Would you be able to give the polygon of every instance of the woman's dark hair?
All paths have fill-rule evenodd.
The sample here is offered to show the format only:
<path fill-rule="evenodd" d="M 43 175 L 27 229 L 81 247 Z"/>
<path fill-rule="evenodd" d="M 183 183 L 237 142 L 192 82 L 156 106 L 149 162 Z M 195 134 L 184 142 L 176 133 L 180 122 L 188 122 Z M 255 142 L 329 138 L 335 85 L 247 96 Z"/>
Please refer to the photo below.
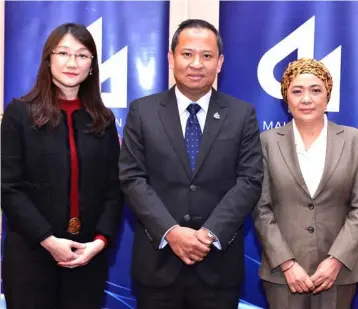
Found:
<path fill-rule="evenodd" d="M 30 108 L 30 112 L 36 127 L 41 127 L 48 123 L 54 127 L 60 124 L 62 116 L 58 104 L 57 98 L 61 97 L 62 93 L 60 89 L 53 83 L 50 68 L 50 58 L 53 51 L 64 36 L 69 33 L 89 50 L 93 56 L 91 68 L 91 72 L 84 81 L 80 84 L 78 96 L 82 104 L 91 116 L 93 121 L 86 131 L 87 133 L 103 134 L 105 129 L 114 119 L 113 113 L 105 107 L 101 98 L 99 75 L 99 69 L 96 46 L 92 36 L 84 25 L 72 23 L 67 23 L 59 26 L 51 32 L 43 48 L 40 66 L 38 70 L 37 79 L 34 87 L 24 96 L 20 100 L 31 104 Z"/>

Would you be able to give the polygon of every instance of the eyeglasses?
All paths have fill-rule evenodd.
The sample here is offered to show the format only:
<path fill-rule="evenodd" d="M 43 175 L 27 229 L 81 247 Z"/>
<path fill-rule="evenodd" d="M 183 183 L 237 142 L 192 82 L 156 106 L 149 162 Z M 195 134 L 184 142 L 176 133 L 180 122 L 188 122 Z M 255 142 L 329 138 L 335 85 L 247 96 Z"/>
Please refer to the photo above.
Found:
<path fill-rule="evenodd" d="M 69 53 L 65 51 L 61 51 L 57 52 L 56 51 L 52 51 L 52 54 L 57 56 L 60 59 L 64 61 L 68 61 L 71 57 L 72 56 L 74 56 L 76 61 L 83 63 L 84 63 L 94 58 L 95 57 L 91 55 L 81 54 Z"/>

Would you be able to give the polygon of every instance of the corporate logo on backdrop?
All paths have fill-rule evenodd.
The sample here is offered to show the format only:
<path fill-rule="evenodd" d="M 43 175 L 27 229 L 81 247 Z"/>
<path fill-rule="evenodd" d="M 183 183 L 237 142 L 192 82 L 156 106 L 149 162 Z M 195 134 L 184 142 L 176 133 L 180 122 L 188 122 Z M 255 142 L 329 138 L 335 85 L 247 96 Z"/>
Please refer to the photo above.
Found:
<path fill-rule="evenodd" d="M 314 47 L 315 41 L 314 37 L 315 31 L 315 15 L 303 24 L 265 53 L 260 60 L 257 71 L 258 79 L 261 86 L 268 94 L 277 99 L 283 99 L 280 90 L 280 83 L 274 76 L 274 69 L 276 65 L 297 49 L 299 59 L 300 58 L 305 57 L 314 58 Z M 326 66 L 332 75 L 333 81 L 333 87 L 330 101 L 327 107 L 327 111 L 332 112 L 339 112 L 340 104 L 340 92 L 341 70 L 341 51 L 342 47 L 338 46 L 337 48 L 327 54 L 324 58 L 320 59 Z"/>
<path fill-rule="evenodd" d="M 92 35 L 96 44 L 99 62 L 100 82 L 101 84 L 110 78 L 110 92 L 101 92 L 103 103 L 109 108 L 127 108 L 127 78 L 128 56 L 128 47 L 126 46 L 114 54 L 109 59 L 102 63 L 102 38 L 103 34 L 102 27 L 102 18 L 99 18 L 93 23 L 87 27 L 87 28 Z"/>

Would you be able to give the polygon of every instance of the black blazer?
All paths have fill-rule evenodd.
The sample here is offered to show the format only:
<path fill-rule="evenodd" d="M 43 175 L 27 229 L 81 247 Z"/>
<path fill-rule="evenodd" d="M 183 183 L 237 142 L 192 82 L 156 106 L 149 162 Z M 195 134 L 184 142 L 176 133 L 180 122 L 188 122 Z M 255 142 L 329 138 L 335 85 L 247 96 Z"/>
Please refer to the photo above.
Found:
<path fill-rule="evenodd" d="M 62 121 L 58 127 L 52 128 L 47 125 L 41 128 L 35 128 L 29 113 L 29 104 L 13 100 L 6 108 L 1 125 L 2 201 L 1 205 L 7 219 L 9 232 L 14 231 L 32 243 L 38 243 L 51 234 L 60 237 L 69 237 L 66 232 L 70 216 L 70 157 L 68 131 L 66 123 L 66 114 L 62 112 L 63 117 Z M 75 238 L 82 241 L 90 241 L 97 234 L 102 234 L 110 240 L 114 236 L 117 229 L 122 207 L 118 175 L 119 140 L 114 122 L 107 128 L 104 135 L 99 137 L 93 134 L 88 134 L 84 131 L 92 120 L 86 109 L 80 109 L 72 114 L 79 162 L 80 215 L 82 223 L 80 234 Z"/>
<path fill-rule="evenodd" d="M 151 286 L 166 286 L 173 282 L 179 273 L 183 264 L 179 258 L 175 256 L 168 244 L 162 251 L 158 249 L 162 237 L 169 228 L 176 224 L 197 229 L 203 226 L 210 230 L 219 238 L 223 250 L 219 251 L 213 246 L 210 252 L 203 262 L 196 264 L 197 272 L 208 284 L 223 287 L 237 286 L 243 277 L 243 227 L 244 220 L 260 197 L 263 174 L 262 157 L 258 127 L 254 107 L 244 102 L 213 90 L 210 102 L 195 172 L 191 174 L 178 112 L 174 88 L 167 92 L 156 94 L 136 100 L 131 103 L 124 130 L 124 136 L 120 158 L 120 177 L 122 189 L 138 220 L 135 234 L 132 270 L 134 278 L 143 284 Z M 220 119 L 213 117 L 216 113 L 220 114 Z"/>

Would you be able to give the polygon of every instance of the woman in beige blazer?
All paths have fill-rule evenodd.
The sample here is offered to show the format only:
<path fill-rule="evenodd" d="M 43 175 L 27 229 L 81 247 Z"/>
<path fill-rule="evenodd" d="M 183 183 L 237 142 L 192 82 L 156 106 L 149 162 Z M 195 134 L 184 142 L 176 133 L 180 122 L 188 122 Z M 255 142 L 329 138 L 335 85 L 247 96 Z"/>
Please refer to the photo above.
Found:
<path fill-rule="evenodd" d="M 281 86 L 282 95 L 294 119 L 283 127 L 264 132 L 261 136 L 264 158 L 265 171 L 262 196 L 253 213 L 255 225 L 263 251 L 260 275 L 264 283 L 267 299 L 271 309 L 349 309 L 355 290 L 355 284 L 358 280 L 358 148 L 358 130 L 351 127 L 341 126 L 327 120 L 325 112 L 332 91 L 332 78 L 329 72 L 321 62 L 306 58 L 290 63 L 283 75 Z"/>

